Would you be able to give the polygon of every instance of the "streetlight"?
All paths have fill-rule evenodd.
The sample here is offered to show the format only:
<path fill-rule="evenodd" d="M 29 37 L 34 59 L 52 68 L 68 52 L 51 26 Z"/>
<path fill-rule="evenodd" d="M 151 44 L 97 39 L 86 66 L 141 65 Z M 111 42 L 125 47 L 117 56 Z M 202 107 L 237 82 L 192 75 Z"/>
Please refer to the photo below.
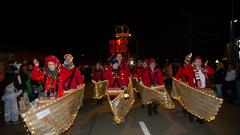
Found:
<path fill-rule="evenodd" d="M 237 23 L 239 21 L 236 19 L 235 18 L 234 23 Z"/>

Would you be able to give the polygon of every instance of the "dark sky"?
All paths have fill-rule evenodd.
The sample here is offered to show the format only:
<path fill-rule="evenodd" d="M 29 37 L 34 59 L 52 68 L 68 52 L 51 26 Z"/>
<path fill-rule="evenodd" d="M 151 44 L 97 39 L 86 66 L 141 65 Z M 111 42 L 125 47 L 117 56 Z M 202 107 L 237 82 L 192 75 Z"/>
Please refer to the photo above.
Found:
<path fill-rule="evenodd" d="M 201 54 L 201 55 L 212 54 L 212 56 L 222 56 L 224 46 L 228 42 L 229 28 L 229 23 L 231 12 L 231 1 L 207 0 L 181 1 L 159 2 L 152 2 L 148 1 L 132 3 L 121 1 L 113 2 L 109 3 L 100 1 L 96 2 L 81 3 L 77 4 L 75 8 L 43 7 L 16 7 L 1 9 L 1 19 L 3 23 L 0 27 L 0 41 L 2 50 L 9 50 L 10 48 L 21 49 L 42 51 L 42 52 L 63 54 L 66 52 L 71 52 L 75 54 L 83 54 L 96 56 L 108 53 L 108 40 L 112 39 L 114 35 L 114 26 L 118 24 L 128 24 L 134 36 L 132 40 L 132 48 L 134 49 L 136 39 L 139 41 L 140 51 L 147 56 L 155 55 L 161 57 L 170 57 L 179 53 L 184 54 L 191 51 Z M 239 3 L 235 3 L 236 10 L 234 15 L 239 17 Z M 64 45 L 64 48 L 59 48 L 59 45 Z M 31 44 L 31 48 L 25 46 Z M 219 46 L 215 48 L 211 46 Z"/>

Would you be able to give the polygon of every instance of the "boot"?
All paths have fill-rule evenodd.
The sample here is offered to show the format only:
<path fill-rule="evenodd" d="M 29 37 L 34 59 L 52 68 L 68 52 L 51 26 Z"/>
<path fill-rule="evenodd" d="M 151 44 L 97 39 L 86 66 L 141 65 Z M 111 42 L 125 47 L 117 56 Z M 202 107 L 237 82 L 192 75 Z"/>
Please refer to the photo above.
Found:
<path fill-rule="evenodd" d="M 158 104 L 157 103 L 153 103 L 153 110 L 154 114 L 158 114 L 157 108 L 158 110 Z"/>
<path fill-rule="evenodd" d="M 97 102 L 98 105 L 102 105 L 102 98 L 100 99 L 98 99 Z"/>
<path fill-rule="evenodd" d="M 149 105 L 148 103 L 148 115 L 151 116 L 152 116 L 152 113 L 153 107 L 151 102 Z"/>
<path fill-rule="evenodd" d="M 194 118 L 192 114 L 188 112 L 189 118 L 190 121 L 193 122 Z"/>
<path fill-rule="evenodd" d="M 196 121 L 200 124 L 204 124 L 204 120 L 199 118 L 198 117 Z"/>
<path fill-rule="evenodd" d="M 182 112 L 185 116 L 187 113 L 186 108 L 185 110 L 182 106 Z"/>

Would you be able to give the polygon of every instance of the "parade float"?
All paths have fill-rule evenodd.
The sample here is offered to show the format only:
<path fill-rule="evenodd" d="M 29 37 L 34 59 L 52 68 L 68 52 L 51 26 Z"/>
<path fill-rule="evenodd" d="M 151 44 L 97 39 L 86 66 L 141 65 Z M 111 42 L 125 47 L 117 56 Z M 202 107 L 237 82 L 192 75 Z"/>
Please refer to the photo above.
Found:
<path fill-rule="evenodd" d="M 106 97 L 106 93 L 108 88 L 108 81 L 106 80 L 102 81 L 98 81 L 100 82 L 92 81 L 92 82 L 94 85 L 94 94 L 93 98 L 96 99 L 100 99 L 104 97 L 105 95 Z"/>
<path fill-rule="evenodd" d="M 182 106 L 185 109 L 190 113 L 199 118 L 203 120 L 205 120 L 209 122 L 215 119 L 216 116 L 218 112 L 221 107 L 223 100 L 222 98 L 218 98 L 215 94 L 215 92 L 211 89 L 210 88 L 198 89 L 191 87 L 187 84 L 177 80 L 178 79 L 173 78 L 172 86 L 172 90 L 171 94 L 172 98 L 173 98 L 179 101 L 179 102 Z"/>
<path fill-rule="evenodd" d="M 124 119 L 132 107 L 135 101 L 135 97 L 133 88 L 132 84 L 132 80 L 130 80 L 129 83 L 128 87 L 126 89 L 114 88 L 109 88 L 107 91 L 107 95 L 108 99 L 113 115 L 113 119 L 116 124 L 120 124 L 125 121 L 124 120 Z"/>
<path fill-rule="evenodd" d="M 146 105 L 152 103 L 152 102 L 156 102 L 160 104 L 160 106 L 166 109 L 174 109 L 175 107 L 175 106 L 166 89 L 164 85 L 151 87 L 147 87 L 145 86 L 141 83 L 137 82 L 137 80 L 135 79 L 133 79 L 133 85 L 137 93 L 138 92 L 139 92 L 142 98 L 142 104 Z"/>
<path fill-rule="evenodd" d="M 134 91 L 132 86 L 132 82 L 130 79 L 128 87 L 126 89 L 116 88 L 108 88 L 108 81 L 106 80 L 98 82 L 93 81 L 94 85 L 94 99 L 100 99 L 104 97 L 106 95 L 113 115 L 113 119 L 116 124 L 120 124 L 125 121 L 124 120 L 124 119 L 132 107 L 133 103 L 134 103 L 135 99 Z"/>
<path fill-rule="evenodd" d="M 70 89 L 72 90 L 65 91 L 65 95 L 62 97 L 58 97 L 43 99 L 37 99 L 32 102 L 31 103 L 31 108 L 21 114 L 21 116 L 25 124 L 28 133 L 40 135 L 54 135 L 61 134 L 68 130 L 70 128 L 74 121 L 77 115 L 79 109 L 83 104 L 84 90 L 85 86 L 83 86 L 77 89 Z"/>

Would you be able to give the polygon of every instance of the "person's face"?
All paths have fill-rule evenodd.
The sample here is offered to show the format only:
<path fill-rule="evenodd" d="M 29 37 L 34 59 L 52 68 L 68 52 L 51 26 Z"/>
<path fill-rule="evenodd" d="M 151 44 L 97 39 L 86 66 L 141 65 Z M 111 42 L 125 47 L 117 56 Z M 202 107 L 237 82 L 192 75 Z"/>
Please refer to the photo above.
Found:
<path fill-rule="evenodd" d="M 112 65 L 113 69 L 118 69 L 118 65 L 119 67 L 118 63 L 115 63 Z"/>
<path fill-rule="evenodd" d="M 119 62 L 123 61 L 122 60 L 122 55 L 121 54 L 117 54 L 116 58 L 118 61 Z"/>
<path fill-rule="evenodd" d="M 197 67 L 201 66 L 202 65 L 202 61 L 198 59 L 196 59 L 195 62 L 194 62 Z"/>
<path fill-rule="evenodd" d="M 73 59 L 69 56 L 66 56 L 65 58 L 65 62 L 68 64 L 72 62 L 71 60 Z"/>
<path fill-rule="evenodd" d="M 48 67 L 50 71 L 54 71 L 56 68 L 56 64 L 52 62 L 48 62 Z"/>
<path fill-rule="evenodd" d="M 100 68 L 100 64 L 98 62 L 96 65 L 97 70 L 98 69 Z"/>
<path fill-rule="evenodd" d="M 147 62 L 143 62 L 143 68 L 147 68 L 148 65 Z"/>
<path fill-rule="evenodd" d="M 152 63 L 149 64 L 151 65 L 149 65 L 151 69 L 154 69 L 156 65 L 153 61 Z"/>
<path fill-rule="evenodd" d="M 138 67 L 141 67 L 142 63 L 141 61 L 138 61 Z"/>

